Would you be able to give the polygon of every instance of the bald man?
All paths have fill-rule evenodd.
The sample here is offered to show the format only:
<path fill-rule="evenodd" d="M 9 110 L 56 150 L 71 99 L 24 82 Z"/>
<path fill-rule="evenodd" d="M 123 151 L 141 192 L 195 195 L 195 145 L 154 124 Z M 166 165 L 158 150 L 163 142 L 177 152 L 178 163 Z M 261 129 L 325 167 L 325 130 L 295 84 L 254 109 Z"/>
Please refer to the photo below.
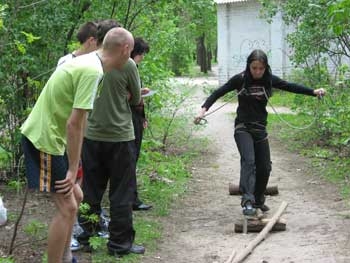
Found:
<path fill-rule="evenodd" d="M 25 157 L 26 174 L 28 182 L 28 188 L 51 194 L 53 202 L 56 208 L 56 212 L 49 227 L 48 240 L 48 263 L 66 263 L 77 262 L 73 255 L 64 256 L 64 251 L 69 249 L 70 235 L 78 208 L 73 193 L 80 157 L 84 129 L 88 111 L 92 110 L 96 93 L 99 95 L 103 74 L 114 69 L 121 69 L 128 60 L 134 45 L 133 37 L 130 32 L 122 28 L 114 28 L 107 33 L 102 44 L 102 48 L 95 52 L 80 56 L 56 69 L 47 82 L 27 119 L 21 127 L 22 136 L 22 145 Z"/>
<path fill-rule="evenodd" d="M 109 238 L 107 245 L 109 254 L 119 257 L 130 253 L 143 254 L 146 249 L 142 246 L 134 244 L 135 234 L 132 217 L 132 201 L 135 191 L 133 181 L 136 172 L 135 137 L 130 105 L 139 105 L 141 97 L 140 79 L 136 63 L 130 58 L 121 70 L 113 70 L 105 76 L 102 89 L 100 95 L 95 101 L 93 109 L 88 118 L 87 127 L 83 142 L 82 158 L 84 177 L 82 187 L 84 194 L 83 202 L 89 204 L 91 214 L 100 215 L 102 199 L 109 186 L 108 193 L 110 207 Z M 90 237 L 94 236 L 98 231 L 99 225 L 83 216 L 79 216 L 79 222 L 84 231 L 78 238 L 80 244 L 88 246 Z"/>

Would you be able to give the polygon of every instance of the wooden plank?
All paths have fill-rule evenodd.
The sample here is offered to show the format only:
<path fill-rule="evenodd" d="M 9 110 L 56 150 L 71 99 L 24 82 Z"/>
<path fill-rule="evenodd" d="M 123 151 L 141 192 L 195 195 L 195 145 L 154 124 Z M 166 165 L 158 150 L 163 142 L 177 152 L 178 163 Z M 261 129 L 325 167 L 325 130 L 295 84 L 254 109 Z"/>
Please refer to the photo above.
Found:
<path fill-rule="evenodd" d="M 251 219 L 248 220 L 247 231 L 250 232 L 260 232 L 268 223 L 270 219 L 265 218 L 263 219 L 255 219 L 251 220 Z M 279 219 L 273 227 L 271 231 L 285 231 L 286 229 L 287 222 L 283 219 Z M 242 233 L 243 231 L 243 220 L 242 220 L 234 224 L 234 231 L 237 233 Z"/>

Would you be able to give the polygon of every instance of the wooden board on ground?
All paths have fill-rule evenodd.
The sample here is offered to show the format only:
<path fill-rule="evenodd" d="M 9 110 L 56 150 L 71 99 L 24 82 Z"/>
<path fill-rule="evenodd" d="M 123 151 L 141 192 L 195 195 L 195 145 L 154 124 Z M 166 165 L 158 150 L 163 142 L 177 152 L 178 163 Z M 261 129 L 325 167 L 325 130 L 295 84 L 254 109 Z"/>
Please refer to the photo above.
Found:
<path fill-rule="evenodd" d="M 265 191 L 265 195 L 272 195 L 270 196 L 278 195 L 279 191 L 278 190 L 278 186 L 267 186 L 267 187 Z M 229 194 L 232 195 L 241 195 L 241 192 L 239 190 L 239 186 L 231 183 L 229 183 Z"/>
<path fill-rule="evenodd" d="M 259 232 L 268 224 L 269 220 L 268 218 L 259 219 L 257 218 L 255 219 L 248 219 L 247 231 L 250 232 Z M 286 220 L 282 219 L 279 219 L 274 226 L 273 225 L 272 231 L 285 231 L 286 229 Z M 234 231 L 237 233 L 242 233 L 243 231 L 243 218 L 242 220 L 236 223 L 235 222 L 235 226 Z"/>

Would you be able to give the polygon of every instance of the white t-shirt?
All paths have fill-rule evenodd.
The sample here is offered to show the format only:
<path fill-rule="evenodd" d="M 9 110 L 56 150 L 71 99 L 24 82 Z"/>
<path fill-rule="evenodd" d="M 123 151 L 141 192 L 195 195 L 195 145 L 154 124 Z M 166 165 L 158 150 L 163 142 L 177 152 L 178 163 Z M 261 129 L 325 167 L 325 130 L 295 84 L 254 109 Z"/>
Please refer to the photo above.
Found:
<path fill-rule="evenodd" d="M 57 67 L 60 66 L 65 63 L 71 60 L 76 57 L 73 53 L 70 53 L 62 57 L 58 60 Z"/>

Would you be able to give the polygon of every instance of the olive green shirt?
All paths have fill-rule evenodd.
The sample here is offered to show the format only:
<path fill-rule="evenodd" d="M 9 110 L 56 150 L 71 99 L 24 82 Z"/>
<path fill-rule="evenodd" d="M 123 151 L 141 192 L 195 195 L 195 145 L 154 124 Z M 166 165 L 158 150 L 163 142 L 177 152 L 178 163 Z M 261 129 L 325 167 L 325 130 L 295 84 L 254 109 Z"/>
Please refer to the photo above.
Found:
<path fill-rule="evenodd" d="M 106 74 L 103 81 L 101 92 L 96 97 L 93 108 L 88 118 L 88 122 L 85 137 L 91 140 L 109 142 L 117 142 L 130 141 L 135 139 L 130 106 L 139 104 L 141 97 L 140 79 L 136 63 L 130 58 L 121 70 L 114 70 Z M 129 101 L 129 93 L 131 97 Z"/>

